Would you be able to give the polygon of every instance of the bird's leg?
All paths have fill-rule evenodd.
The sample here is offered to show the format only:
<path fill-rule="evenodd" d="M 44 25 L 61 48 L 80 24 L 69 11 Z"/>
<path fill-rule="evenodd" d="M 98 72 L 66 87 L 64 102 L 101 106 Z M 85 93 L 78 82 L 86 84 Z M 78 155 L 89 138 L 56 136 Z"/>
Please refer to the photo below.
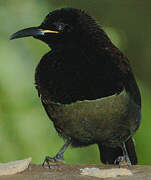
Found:
<path fill-rule="evenodd" d="M 52 158 L 53 157 L 46 156 L 44 161 L 42 165 L 44 168 L 44 166 L 46 162 L 48 166 L 50 169 L 50 164 L 53 164 L 58 165 L 60 161 L 60 163 L 65 163 L 63 155 L 67 148 L 71 143 L 71 139 L 68 139 L 64 145 L 62 147 L 58 153 Z"/>
<path fill-rule="evenodd" d="M 131 164 L 131 162 L 129 158 L 128 153 L 124 142 L 121 147 L 123 152 L 123 156 L 119 156 L 115 161 L 114 164 L 119 164 L 119 168 L 121 165 L 126 165 L 130 166 Z"/>
<path fill-rule="evenodd" d="M 125 162 L 126 161 L 128 165 L 131 165 L 131 161 L 130 161 L 128 153 L 126 148 L 125 143 L 123 143 L 122 150 L 123 150 L 123 154 L 125 158 Z"/>

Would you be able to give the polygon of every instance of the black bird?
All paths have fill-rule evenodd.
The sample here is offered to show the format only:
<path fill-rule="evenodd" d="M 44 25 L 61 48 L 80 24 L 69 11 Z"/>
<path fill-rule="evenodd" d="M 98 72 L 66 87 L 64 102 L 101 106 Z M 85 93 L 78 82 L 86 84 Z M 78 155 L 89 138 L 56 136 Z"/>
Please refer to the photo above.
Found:
<path fill-rule="evenodd" d="M 139 90 L 133 74 L 128 60 L 117 47 L 115 47 L 101 26 L 90 16 L 81 10 L 72 8 L 63 8 L 49 13 L 40 26 L 24 29 L 12 35 L 10 39 L 15 39 L 30 36 L 43 41 L 49 45 L 52 50 L 42 57 L 36 69 L 35 78 L 36 87 L 43 106 L 57 131 L 59 135 L 68 140 L 54 158 L 46 157 L 43 164 L 53 162 L 64 161 L 63 154 L 68 146 L 78 147 L 87 146 L 93 144 L 97 144 L 100 152 L 101 161 L 106 164 L 116 164 L 123 160 L 130 164 L 137 164 L 137 158 L 134 143 L 132 137 L 140 125 L 141 113 L 141 98 Z"/>

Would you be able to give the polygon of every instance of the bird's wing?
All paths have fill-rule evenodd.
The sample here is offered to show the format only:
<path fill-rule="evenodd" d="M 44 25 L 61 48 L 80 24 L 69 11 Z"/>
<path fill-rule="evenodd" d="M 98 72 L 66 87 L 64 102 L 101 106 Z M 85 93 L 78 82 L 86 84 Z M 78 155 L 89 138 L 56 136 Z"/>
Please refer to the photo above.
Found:
<path fill-rule="evenodd" d="M 110 52 L 107 51 L 104 59 L 100 60 L 99 58 L 95 57 L 94 58 L 79 52 L 77 53 L 73 53 L 71 52 L 63 54 L 62 52 L 49 53 L 43 57 L 38 66 L 36 70 L 36 82 L 38 91 L 41 97 L 43 102 L 51 102 L 49 101 L 58 102 L 64 104 L 69 104 L 73 102 L 85 100 L 92 100 L 113 95 L 122 92 L 126 85 L 126 81 L 128 80 L 128 73 L 131 72 L 128 62 L 125 58 L 117 54 L 112 57 Z"/>

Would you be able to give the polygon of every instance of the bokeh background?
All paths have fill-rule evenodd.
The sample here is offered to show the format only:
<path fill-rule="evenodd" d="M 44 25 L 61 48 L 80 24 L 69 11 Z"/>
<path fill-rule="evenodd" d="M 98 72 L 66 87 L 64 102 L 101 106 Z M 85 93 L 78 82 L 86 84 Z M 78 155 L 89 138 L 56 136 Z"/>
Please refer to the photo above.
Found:
<path fill-rule="evenodd" d="M 47 0 L 43 1 L 37 0 L 28 0 L 24 1 L 16 0 L 8 0 L 6 1 L 0 1 L 0 82 L 0 162 L 4 162 L 26 158 L 30 156 L 33 158 L 33 163 L 41 163 L 46 155 L 54 156 L 64 142 L 57 134 L 52 124 L 43 109 L 34 86 L 34 71 L 37 64 L 40 59 L 49 49 L 45 44 L 39 41 L 28 38 L 13 41 L 9 41 L 9 36 L 13 33 L 23 28 L 39 25 L 47 14 L 48 12 L 58 8 L 70 6 L 83 9 L 95 18 L 101 23 L 113 42 L 128 56 L 141 91 L 142 97 L 142 124 L 135 136 L 137 153 L 139 160 L 139 164 L 151 164 L 151 1 L 145 0 L 141 1 L 135 0 L 129 0 L 125 1 L 121 0 L 65 0 Z M 100 164 L 99 153 L 96 145 L 85 148 L 77 148 L 75 149 L 69 148 L 65 154 L 66 163 Z"/>

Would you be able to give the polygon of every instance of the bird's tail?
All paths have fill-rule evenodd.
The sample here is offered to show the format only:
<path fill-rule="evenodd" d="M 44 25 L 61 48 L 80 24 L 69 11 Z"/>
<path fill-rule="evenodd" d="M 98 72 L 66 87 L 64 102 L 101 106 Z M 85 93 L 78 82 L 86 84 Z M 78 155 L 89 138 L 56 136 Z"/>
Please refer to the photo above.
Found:
<path fill-rule="evenodd" d="M 108 147 L 98 144 L 100 145 L 98 145 L 100 153 L 100 157 L 101 161 L 105 164 L 114 164 L 116 159 L 120 156 L 123 156 L 123 152 L 121 147 L 114 147 L 116 148 Z M 130 160 L 132 165 L 136 165 L 137 163 L 137 157 L 135 147 L 134 140 L 131 138 L 129 138 L 125 143 L 126 149 Z"/>

